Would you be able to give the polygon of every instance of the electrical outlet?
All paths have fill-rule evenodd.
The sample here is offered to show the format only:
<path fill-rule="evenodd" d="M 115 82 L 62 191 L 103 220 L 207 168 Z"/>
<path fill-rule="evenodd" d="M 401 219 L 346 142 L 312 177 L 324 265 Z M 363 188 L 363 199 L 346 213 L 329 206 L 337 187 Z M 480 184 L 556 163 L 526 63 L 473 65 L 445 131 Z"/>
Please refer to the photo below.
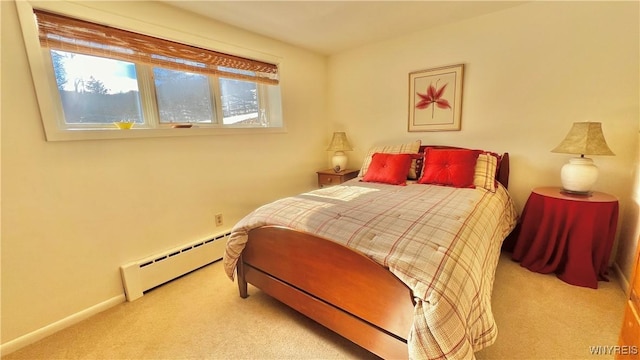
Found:
<path fill-rule="evenodd" d="M 223 215 L 221 214 L 216 214 L 215 217 L 215 222 L 216 226 L 219 226 L 223 225 Z"/>

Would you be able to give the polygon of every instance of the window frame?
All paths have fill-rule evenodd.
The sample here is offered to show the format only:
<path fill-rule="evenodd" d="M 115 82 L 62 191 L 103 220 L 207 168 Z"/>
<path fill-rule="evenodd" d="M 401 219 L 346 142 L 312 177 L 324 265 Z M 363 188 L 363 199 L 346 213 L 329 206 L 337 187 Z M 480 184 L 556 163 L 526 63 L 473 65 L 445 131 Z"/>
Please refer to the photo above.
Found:
<path fill-rule="evenodd" d="M 160 124 L 155 97 L 155 87 L 152 74 L 153 66 L 136 64 L 136 71 L 138 76 L 145 71 L 144 79 L 138 79 L 139 87 L 146 86 L 146 99 L 141 90 L 141 105 L 146 124 L 152 123 L 151 127 L 140 126 L 124 131 L 118 129 L 92 126 L 70 126 L 66 124 L 49 49 L 40 46 L 37 27 L 33 12 L 34 8 L 138 33 L 174 41 L 193 46 L 211 49 L 232 55 L 256 59 L 282 66 L 282 58 L 261 52 L 239 47 L 201 36 L 175 30 L 139 20 L 124 17 L 97 9 L 69 2 L 41 2 L 17 1 L 16 5 L 19 17 L 46 139 L 48 141 L 142 138 L 151 137 L 184 136 L 264 133 L 284 133 L 286 129 L 282 113 L 282 88 L 280 84 L 278 99 L 272 99 L 279 102 L 278 109 L 269 108 L 269 117 L 274 119 L 281 126 L 263 127 L 224 124 L 221 116 L 214 122 L 201 127 L 183 128 L 173 128 L 168 124 Z M 220 91 L 217 77 L 208 76 L 216 113 L 222 111 L 218 96 Z M 263 86 L 266 90 L 258 92 L 260 97 L 268 96 L 268 90 L 264 84 L 256 83 L 258 87 Z M 266 99 L 259 98 L 259 102 Z"/>

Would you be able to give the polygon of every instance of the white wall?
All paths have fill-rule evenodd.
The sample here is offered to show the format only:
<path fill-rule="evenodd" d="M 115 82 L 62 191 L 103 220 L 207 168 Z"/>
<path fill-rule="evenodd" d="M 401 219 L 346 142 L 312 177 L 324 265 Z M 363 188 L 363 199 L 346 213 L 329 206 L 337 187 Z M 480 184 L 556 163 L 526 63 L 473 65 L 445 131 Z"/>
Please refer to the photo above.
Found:
<path fill-rule="evenodd" d="M 637 255 L 637 249 L 640 233 L 640 135 L 636 147 L 639 156 L 634 168 L 635 169 L 632 195 L 627 207 L 622 222 L 619 235 L 620 241 L 617 249 L 616 264 L 621 272 L 625 275 L 625 288 L 627 288 L 631 280 L 634 263 Z"/>
<path fill-rule="evenodd" d="M 637 162 L 639 107 L 639 4 L 635 2 L 532 2 L 496 13 L 358 48 L 329 57 L 329 130 L 345 130 L 355 148 L 350 155 L 351 160 L 358 163 L 371 145 L 421 139 L 423 143 L 455 145 L 511 153 L 510 189 L 519 208 L 523 208 L 532 187 L 560 185 L 559 174 L 561 166 L 572 156 L 550 152 L 565 136 L 574 121 L 601 121 L 605 136 L 616 157 L 595 156 L 594 160 L 600 169 L 600 177 L 594 189 L 619 196 L 621 207 L 620 223 L 626 226 L 620 239 L 624 253 L 617 255 L 626 274 L 630 269 L 626 254 L 634 248 L 637 216 L 632 199 L 633 175 Z M 461 131 L 408 133 L 408 72 L 460 63 L 465 64 Z"/>
<path fill-rule="evenodd" d="M 120 265 L 184 243 L 204 239 L 229 227 L 254 208 L 273 199 L 314 188 L 316 183 L 315 171 L 327 167 L 325 147 L 329 141 L 326 122 L 326 58 L 267 38 L 246 32 L 153 2 L 90 2 L 86 5 L 154 24 L 170 26 L 185 32 L 282 57 L 284 64 L 281 73 L 284 118 L 288 131 L 283 134 L 212 136 L 63 142 L 46 142 L 40 117 L 14 2 L 1 0 L 2 91 L 1 95 L 2 235 L 1 271 L 2 275 L 1 330 L 3 344 L 28 334 L 83 310 L 123 294 L 119 271 Z M 217 229 L 214 224 L 214 213 L 223 213 L 225 224 Z"/>

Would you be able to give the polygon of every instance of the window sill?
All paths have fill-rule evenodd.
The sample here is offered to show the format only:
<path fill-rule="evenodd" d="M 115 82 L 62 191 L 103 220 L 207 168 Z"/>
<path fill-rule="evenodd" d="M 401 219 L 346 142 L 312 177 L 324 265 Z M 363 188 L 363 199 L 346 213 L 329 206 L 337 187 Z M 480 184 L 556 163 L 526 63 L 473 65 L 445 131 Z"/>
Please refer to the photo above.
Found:
<path fill-rule="evenodd" d="M 277 133 L 286 133 L 285 127 L 257 128 L 227 127 L 223 128 L 165 128 L 161 129 L 135 128 L 129 129 L 63 129 L 46 130 L 46 141 L 65 141 L 88 140 L 124 139 L 137 138 L 150 138 L 167 137 L 190 136 L 222 135 L 237 134 L 254 134 Z"/>

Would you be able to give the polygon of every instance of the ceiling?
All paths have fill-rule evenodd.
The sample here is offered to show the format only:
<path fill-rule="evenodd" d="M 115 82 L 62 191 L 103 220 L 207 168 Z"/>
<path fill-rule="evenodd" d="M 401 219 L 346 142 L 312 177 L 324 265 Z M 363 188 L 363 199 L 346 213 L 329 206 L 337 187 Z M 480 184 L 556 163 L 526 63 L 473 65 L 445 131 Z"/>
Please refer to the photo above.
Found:
<path fill-rule="evenodd" d="M 367 44 L 392 38 L 404 34 L 418 31 L 483 15 L 523 4 L 525 1 L 214 1 L 164 0 L 171 5 L 231 25 L 257 33 L 322 54 L 329 55 Z"/>

